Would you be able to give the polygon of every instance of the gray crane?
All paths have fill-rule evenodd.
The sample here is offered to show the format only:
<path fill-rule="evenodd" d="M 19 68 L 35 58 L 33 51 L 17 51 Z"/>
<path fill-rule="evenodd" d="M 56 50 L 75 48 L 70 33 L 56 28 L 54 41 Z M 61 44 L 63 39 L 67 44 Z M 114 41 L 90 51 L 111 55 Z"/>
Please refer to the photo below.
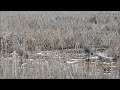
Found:
<path fill-rule="evenodd" d="M 18 55 L 23 56 L 26 58 L 28 58 L 29 57 L 27 53 L 25 52 L 25 48 L 23 44 L 19 42 L 21 41 L 18 39 L 17 39 L 15 43 L 16 49 L 16 53 L 18 53 Z"/>
<path fill-rule="evenodd" d="M 93 55 L 93 49 L 90 47 L 82 43 L 81 42 L 80 48 L 82 48 L 87 56 L 88 56 L 88 58 L 89 60 L 89 56 L 92 55 Z"/>
<path fill-rule="evenodd" d="M 18 39 L 15 44 L 16 49 L 15 47 L 16 54 L 17 53 L 21 56 L 23 56 L 23 53 L 22 46 L 19 42 Z"/>
<path fill-rule="evenodd" d="M 89 60 L 90 55 L 93 55 L 93 48 L 92 48 L 86 44 L 82 36 L 81 37 L 80 48 L 82 48 L 87 56 Z M 81 34 L 80 33 L 80 35 L 81 35 Z"/>

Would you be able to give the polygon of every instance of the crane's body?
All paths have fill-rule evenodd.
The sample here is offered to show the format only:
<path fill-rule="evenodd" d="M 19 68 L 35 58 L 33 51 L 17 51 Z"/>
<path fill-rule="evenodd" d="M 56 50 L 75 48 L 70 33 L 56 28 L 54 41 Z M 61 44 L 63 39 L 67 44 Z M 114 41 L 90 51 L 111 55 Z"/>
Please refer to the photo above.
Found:
<path fill-rule="evenodd" d="M 82 48 L 86 54 L 94 54 L 92 53 L 93 49 L 89 46 L 85 45 L 86 44 L 81 43 L 80 48 Z"/>
<path fill-rule="evenodd" d="M 15 48 L 16 54 L 17 52 L 20 56 L 24 56 L 23 55 L 25 51 L 24 46 L 21 44 L 20 43 L 18 39 L 17 39 L 15 43 Z"/>

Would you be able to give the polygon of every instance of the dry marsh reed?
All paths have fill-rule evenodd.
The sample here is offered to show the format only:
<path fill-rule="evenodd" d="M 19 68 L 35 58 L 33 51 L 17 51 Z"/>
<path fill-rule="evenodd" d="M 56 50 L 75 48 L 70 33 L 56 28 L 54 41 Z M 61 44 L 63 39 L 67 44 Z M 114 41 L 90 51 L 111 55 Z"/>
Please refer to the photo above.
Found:
<path fill-rule="evenodd" d="M 120 79 L 120 11 L 0 11 L 0 78 L 3 79 L 89 79 Z M 81 43 L 86 43 L 84 44 L 94 49 L 94 55 L 99 48 L 105 48 L 114 59 L 113 61 L 106 61 L 102 60 L 86 61 L 86 55 L 83 49 L 80 48 Z"/>

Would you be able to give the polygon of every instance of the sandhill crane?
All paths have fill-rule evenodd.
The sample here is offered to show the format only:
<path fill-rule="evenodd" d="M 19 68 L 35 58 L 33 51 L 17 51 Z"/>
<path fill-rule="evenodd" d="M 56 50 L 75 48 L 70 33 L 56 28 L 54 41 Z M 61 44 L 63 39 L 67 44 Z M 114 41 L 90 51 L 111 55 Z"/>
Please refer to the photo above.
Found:
<path fill-rule="evenodd" d="M 93 54 L 93 50 L 90 46 L 84 45 L 86 44 L 81 43 L 80 48 L 82 48 L 87 56 L 88 56 L 88 60 L 91 54 L 92 56 Z"/>
<path fill-rule="evenodd" d="M 87 54 L 89 60 L 90 55 L 94 54 L 93 53 L 93 48 L 87 45 L 87 44 L 83 38 L 82 34 L 80 34 L 81 36 L 80 49 L 81 47 L 84 51 L 86 55 Z"/>
<path fill-rule="evenodd" d="M 17 53 L 21 56 L 25 56 L 25 58 L 28 58 L 28 55 L 25 51 L 25 46 L 21 43 L 20 42 L 18 38 L 15 43 L 16 49 L 15 48 L 16 53 Z"/>
<path fill-rule="evenodd" d="M 26 51 L 25 50 L 25 46 L 21 43 L 19 38 L 18 37 L 15 41 L 15 52 L 20 56 L 25 56 L 23 57 L 28 58 L 28 55 Z"/>
<path fill-rule="evenodd" d="M 17 39 L 15 43 L 15 48 L 16 46 L 15 50 L 17 54 L 18 53 L 20 56 L 24 56 L 23 55 L 25 51 L 23 50 L 25 50 L 22 44 L 21 45 L 18 39 Z"/>

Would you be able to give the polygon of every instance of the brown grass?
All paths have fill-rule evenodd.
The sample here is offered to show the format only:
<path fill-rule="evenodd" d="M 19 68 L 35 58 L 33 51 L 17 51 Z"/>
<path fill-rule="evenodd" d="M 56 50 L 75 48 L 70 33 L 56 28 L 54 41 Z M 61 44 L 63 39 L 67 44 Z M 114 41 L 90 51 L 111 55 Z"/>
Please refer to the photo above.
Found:
<path fill-rule="evenodd" d="M 98 12 L 100 11 L 92 12 L 67 12 L 69 13 L 63 12 L 57 12 L 52 11 L 50 12 L 44 11 L 38 12 L 10 11 L 0 11 L 1 18 L 0 23 L 1 28 L 0 29 L 0 69 L 1 75 L 0 73 L 0 78 L 73 78 L 118 78 L 120 77 L 118 68 L 120 68 L 120 67 L 117 67 L 115 72 L 112 72 L 112 74 L 106 74 L 102 73 L 108 66 L 108 68 L 113 66 L 107 65 L 98 67 L 103 71 L 99 72 L 97 70 L 97 65 L 102 62 L 91 63 L 93 64 L 86 62 L 82 61 L 74 65 L 70 64 L 70 65 L 66 63 L 66 61 L 76 54 L 78 54 L 82 51 L 79 51 L 80 44 L 84 42 L 87 45 L 91 47 L 98 48 L 107 48 L 110 54 L 117 59 L 118 63 L 116 66 L 119 66 L 120 46 L 120 12 L 116 11 L 106 11 Z M 18 37 L 20 43 L 24 46 L 21 48 L 25 48 L 23 57 L 16 54 L 15 55 L 11 57 L 11 52 L 12 54 L 16 47 L 15 42 Z M 78 51 L 75 52 L 69 55 L 70 54 L 64 52 L 64 49 L 74 49 L 74 48 L 78 50 Z M 35 57 L 35 53 L 40 52 L 41 52 L 46 54 L 50 52 L 50 55 L 47 56 L 37 55 Z M 60 56 L 63 58 L 53 58 L 55 53 Z M 30 61 L 32 56 L 33 60 L 34 61 Z M 87 73 L 86 74 L 86 70 L 91 72 Z M 90 64 L 88 69 L 88 64 Z"/>

